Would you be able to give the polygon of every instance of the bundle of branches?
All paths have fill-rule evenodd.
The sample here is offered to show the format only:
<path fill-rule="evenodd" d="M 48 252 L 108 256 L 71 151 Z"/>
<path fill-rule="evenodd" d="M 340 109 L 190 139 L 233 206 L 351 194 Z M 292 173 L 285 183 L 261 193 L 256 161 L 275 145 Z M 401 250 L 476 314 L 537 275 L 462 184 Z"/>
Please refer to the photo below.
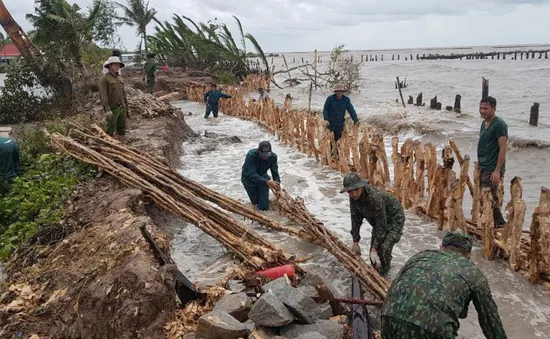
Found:
<path fill-rule="evenodd" d="M 120 180 L 127 185 L 141 190 L 150 196 L 158 206 L 179 215 L 185 220 L 195 225 L 218 241 L 252 267 L 259 269 L 289 263 L 293 261 L 293 256 L 277 246 L 270 243 L 250 229 L 247 225 L 239 221 L 226 212 L 213 206 L 197 196 L 192 192 L 178 185 L 174 185 L 174 181 L 158 170 L 158 166 L 167 167 L 136 150 L 130 150 L 102 132 L 100 128 L 94 125 L 92 130 L 88 130 L 78 125 L 73 131 L 77 139 L 54 133 L 50 135 L 52 145 L 59 150 L 87 163 L 97 166 Z"/>
<path fill-rule="evenodd" d="M 137 97 L 128 100 L 129 110 L 133 115 L 140 115 L 147 118 L 151 118 L 161 116 L 176 116 L 174 106 L 160 100 L 156 100 L 154 96 L 150 94 L 144 94 Z"/>
<path fill-rule="evenodd" d="M 329 251 L 352 273 L 356 275 L 369 289 L 377 298 L 384 300 L 389 287 L 388 281 L 384 278 L 371 266 L 366 264 L 364 260 L 359 256 L 353 253 L 350 248 L 343 243 L 340 239 L 326 228 L 321 221 L 317 220 L 306 208 L 302 198 L 293 198 L 284 190 L 277 192 L 277 197 L 279 204 L 279 212 L 301 226 L 306 230 L 317 240 L 316 242 Z"/>

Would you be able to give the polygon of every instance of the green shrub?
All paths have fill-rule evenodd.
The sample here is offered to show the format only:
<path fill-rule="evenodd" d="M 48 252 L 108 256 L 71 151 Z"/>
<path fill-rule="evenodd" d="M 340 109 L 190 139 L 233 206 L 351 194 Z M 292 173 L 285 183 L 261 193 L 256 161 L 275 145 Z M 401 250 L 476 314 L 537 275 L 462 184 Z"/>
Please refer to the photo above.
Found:
<path fill-rule="evenodd" d="M 5 258 L 14 250 L 23 245 L 43 227 L 49 226 L 61 220 L 64 215 L 64 203 L 77 183 L 91 178 L 96 172 L 92 167 L 73 158 L 55 153 L 42 129 L 37 129 L 24 133 L 19 140 L 22 166 L 25 170 L 23 175 L 15 179 L 6 194 L 6 187 L 0 184 L 0 190 L 4 190 L 4 195 L 0 195 L 0 258 Z M 56 121 L 45 126 L 48 131 L 66 134 L 68 127 L 63 121 Z"/>
<path fill-rule="evenodd" d="M 231 85 L 235 85 L 237 82 L 237 80 L 234 74 L 230 72 L 226 71 L 223 71 L 222 73 L 221 71 L 218 77 L 218 83 L 222 84 Z"/>

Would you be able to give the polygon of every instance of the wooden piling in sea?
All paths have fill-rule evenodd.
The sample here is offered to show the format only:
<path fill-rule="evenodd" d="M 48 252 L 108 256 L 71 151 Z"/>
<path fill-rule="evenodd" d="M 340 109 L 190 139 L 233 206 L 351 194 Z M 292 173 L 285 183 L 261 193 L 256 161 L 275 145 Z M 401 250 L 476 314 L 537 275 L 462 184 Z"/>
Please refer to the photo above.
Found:
<path fill-rule="evenodd" d="M 455 97 L 454 105 L 453 108 L 454 112 L 459 113 L 461 113 L 461 95 L 457 94 Z"/>
<path fill-rule="evenodd" d="M 489 79 L 487 79 L 484 77 L 482 77 L 482 98 L 489 96 Z"/>
<path fill-rule="evenodd" d="M 534 126 L 538 126 L 539 112 L 539 103 L 535 102 L 531 107 L 530 114 L 529 125 Z"/>

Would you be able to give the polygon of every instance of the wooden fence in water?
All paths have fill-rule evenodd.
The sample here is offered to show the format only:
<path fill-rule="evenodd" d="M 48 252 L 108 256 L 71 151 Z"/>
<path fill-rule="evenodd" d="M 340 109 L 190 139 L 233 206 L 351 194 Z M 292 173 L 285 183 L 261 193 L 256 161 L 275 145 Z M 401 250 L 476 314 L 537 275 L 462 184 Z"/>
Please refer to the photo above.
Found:
<path fill-rule="evenodd" d="M 322 123 L 322 115 L 302 109 L 279 108 L 272 100 L 254 103 L 252 99 L 244 100 L 245 91 L 266 84 L 266 79 L 252 78 L 242 88 L 226 88 L 225 92 L 232 94 L 232 99 L 221 100 L 220 107 L 224 114 L 255 122 L 264 127 L 280 141 L 314 158 L 323 165 L 344 173 L 354 171 L 374 185 L 390 192 L 408 209 L 417 214 L 424 215 L 435 221 L 439 230 L 449 230 L 460 229 L 482 241 L 484 254 L 487 259 L 501 258 L 508 261 L 511 269 L 520 272 L 533 283 L 541 282 L 550 287 L 550 190 L 541 187 L 540 201 L 533 214 L 529 232 L 523 230 L 526 206 L 522 196 L 521 178 L 515 176 L 510 184 L 511 199 L 505 208 L 508 215 L 508 222 L 504 228 L 495 229 L 493 223 L 492 196 L 489 188 L 480 188 L 480 178 L 478 164 L 474 162 L 474 178 L 469 177 L 470 157 L 462 154 L 452 139 L 443 149 L 439 158 L 435 146 L 429 143 L 423 144 L 417 141 L 405 140 L 399 148 L 398 136 L 391 139 L 391 157 L 387 156 L 383 133 L 370 125 L 353 125 L 349 120 L 340 140 L 335 144 L 334 136 Z M 189 100 L 202 102 L 206 87 L 196 86 L 188 89 Z M 471 216 L 464 216 L 463 200 L 467 190 L 472 197 Z M 499 204 L 503 203 L 504 185 L 501 181 L 499 188 Z M 393 168 L 393 179 L 390 169 L 390 161 Z M 337 148 L 337 152 L 330 151 Z"/>

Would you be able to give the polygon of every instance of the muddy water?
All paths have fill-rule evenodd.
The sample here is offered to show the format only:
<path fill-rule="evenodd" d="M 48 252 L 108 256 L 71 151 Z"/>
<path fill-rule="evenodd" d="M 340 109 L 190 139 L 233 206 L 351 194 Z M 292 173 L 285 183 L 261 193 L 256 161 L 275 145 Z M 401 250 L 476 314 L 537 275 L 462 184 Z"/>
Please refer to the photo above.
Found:
<path fill-rule="evenodd" d="M 184 143 L 181 173 L 219 192 L 248 203 L 246 194 L 240 183 L 240 170 L 247 150 L 256 146 L 260 140 L 271 140 L 275 151 L 279 157 L 279 166 L 283 187 L 292 194 L 302 196 L 309 210 L 346 243 L 351 242 L 348 198 L 338 193 L 342 178 L 340 174 L 327 168 L 323 168 L 313 160 L 282 144 L 253 123 L 221 115 L 217 120 L 202 118 L 203 107 L 197 103 L 179 102 L 179 106 L 186 112 L 195 114 L 187 118 L 188 125 L 203 136 L 205 131 L 228 135 L 238 135 L 243 143 L 210 146 L 213 140 L 204 137 Z M 532 285 L 524 278 L 506 268 L 506 264 L 500 261 L 490 262 L 482 258 L 481 249 L 478 244 L 474 249 L 473 260 L 487 276 L 509 338 L 527 339 L 532 338 L 550 338 L 550 297 L 542 287 Z M 173 243 L 174 258 L 182 270 L 192 280 L 207 284 L 222 276 L 225 269 L 233 263 L 220 244 L 194 227 L 185 227 L 177 234 Z M 276 232 L 268 231 L 256 224 L 250 226 L 268 239 L 300 256 L 310 254 L 314 257 L 304 267 L 325 277 L 343 295 L 349 295 L 349 274 L 333 256 L 322 248 L 296 240 Z M 433 223 L 407 212 L 407 219 L 403 237 L 394 250 L 393 266 L 390 272 L 390 278 L 394 277 L 407 259 L 418 251 L 437 248 L 442 238 L 442 232 L 437 231 Z M 474 307 L 470 306 L 469 317 L 461 322 L 460 334 L 465 338 L 483 338 Z M 371 229 L 367 222 L 361 229 L 363 251 L 367 252 Z M 197 150 L 204 150 L 206 145 L 209 150 L 197 155 Z M 388 152 L 390 147 L 388 138 L 387 143 Z"/>

